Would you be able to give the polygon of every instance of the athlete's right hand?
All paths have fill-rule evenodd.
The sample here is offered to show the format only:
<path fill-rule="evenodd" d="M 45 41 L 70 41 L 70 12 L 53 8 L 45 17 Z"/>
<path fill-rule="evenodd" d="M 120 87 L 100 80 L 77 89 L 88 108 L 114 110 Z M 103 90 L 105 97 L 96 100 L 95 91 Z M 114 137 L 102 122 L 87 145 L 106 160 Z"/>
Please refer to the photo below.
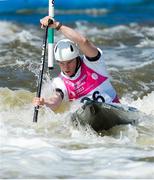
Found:
<path fill-rule="evenodd" d="M 42 106 L 46 103 L 45 102 L 44 98 L 40 97 L 41 98 L 38 97 L 34 97 L 33 102 L 32 102 L 34 106 Z"/>

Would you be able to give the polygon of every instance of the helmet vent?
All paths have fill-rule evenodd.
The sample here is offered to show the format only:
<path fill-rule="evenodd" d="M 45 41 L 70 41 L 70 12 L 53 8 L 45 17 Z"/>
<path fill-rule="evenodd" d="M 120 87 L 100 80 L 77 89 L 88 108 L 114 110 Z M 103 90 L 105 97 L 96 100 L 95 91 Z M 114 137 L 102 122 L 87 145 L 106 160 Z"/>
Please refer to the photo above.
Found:
<path fill-rule="evenodd" d="M 57 52 L 57 45 L 55 48 L 55 52 Z"/>
<path fill-rule="evenodd" d="M 70 49 L 73 53 L 74 49 L 73 51 L 73 47 L 74 46 L 70 45 Z"/>

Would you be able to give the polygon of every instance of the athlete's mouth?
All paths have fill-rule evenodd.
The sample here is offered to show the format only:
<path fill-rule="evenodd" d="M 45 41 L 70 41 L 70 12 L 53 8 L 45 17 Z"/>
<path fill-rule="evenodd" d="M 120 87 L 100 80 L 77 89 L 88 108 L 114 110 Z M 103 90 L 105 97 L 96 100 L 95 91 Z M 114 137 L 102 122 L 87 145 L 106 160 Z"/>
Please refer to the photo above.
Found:
<path fill-rule="evenodd" d="M 63 72 L 65 75 L 69 75 L 70 73 L 70 71 L 64 71 Z"/>

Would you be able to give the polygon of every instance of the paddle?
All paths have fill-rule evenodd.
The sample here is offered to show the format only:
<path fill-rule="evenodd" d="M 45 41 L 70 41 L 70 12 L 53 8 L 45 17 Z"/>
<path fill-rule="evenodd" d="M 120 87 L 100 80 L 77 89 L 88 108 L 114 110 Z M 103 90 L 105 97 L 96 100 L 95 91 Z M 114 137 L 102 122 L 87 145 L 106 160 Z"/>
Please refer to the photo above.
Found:
<path fill-rule="evenodd" d="M 41 94 L 42 81 L 44 68 L 45 62 L 46 47 L 48 34 L 48 26 L 45 28 L 45 35 L 43 39 L 42 50 L 41 62 L 39 76 L 38 81 L 37 94 L 36 96 L 40 98 Z M 34 111 L 33 122 L 37 122 L 38 114 L 39 106 L 36 106 L 34 109 Z M 53 20 L 49 19 L 48 24 L 48 25 L 54 23 L 53 22 Z"/>
<path fill-rule="evenodd" d="M 53 69 L 54 67 L 54 57 L 53 59 L 54 55 L 53 54 L 54 50 L 53 52 L 54 46 L 54 29 L 52 28 L 51 27 L 48 31 L 48 67 L 49 69 Z M 53 18 L 54 18 L 54 0 L 49 0 L 49 16 Z"/>

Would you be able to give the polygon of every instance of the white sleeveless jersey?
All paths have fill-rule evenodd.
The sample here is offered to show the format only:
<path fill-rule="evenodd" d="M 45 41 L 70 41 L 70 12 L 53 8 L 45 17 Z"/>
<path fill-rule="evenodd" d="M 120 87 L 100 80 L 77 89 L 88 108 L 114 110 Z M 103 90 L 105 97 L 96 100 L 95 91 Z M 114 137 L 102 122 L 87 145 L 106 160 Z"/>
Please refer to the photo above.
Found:
<path fill-rule="evenodd" d="M 91 62 L 87 60 L 85 56 L 84 56 L 82 60 L 81 65 L 76 74 L 74 77 L 68 77 L 63 74 L 63 71 L 59 76 L 59 77 L 53 79 L 53 86 L 62 90 L 64 94 L 64 100 L 67 101 L 75 100 L 79 100 L 85 97 L 87 97 L 91 99 L 95 98 L 99 100 L 102 96 L 106 103 L 110 103 L 114 102 L 119 103 L 119 101 L 115 90 L 111 84 L 109 78 L 109 76 L 106 70 L 106 68 L 102 55 L 102 51 L 99 49 L 101 56 L 99 60 Z"/>

